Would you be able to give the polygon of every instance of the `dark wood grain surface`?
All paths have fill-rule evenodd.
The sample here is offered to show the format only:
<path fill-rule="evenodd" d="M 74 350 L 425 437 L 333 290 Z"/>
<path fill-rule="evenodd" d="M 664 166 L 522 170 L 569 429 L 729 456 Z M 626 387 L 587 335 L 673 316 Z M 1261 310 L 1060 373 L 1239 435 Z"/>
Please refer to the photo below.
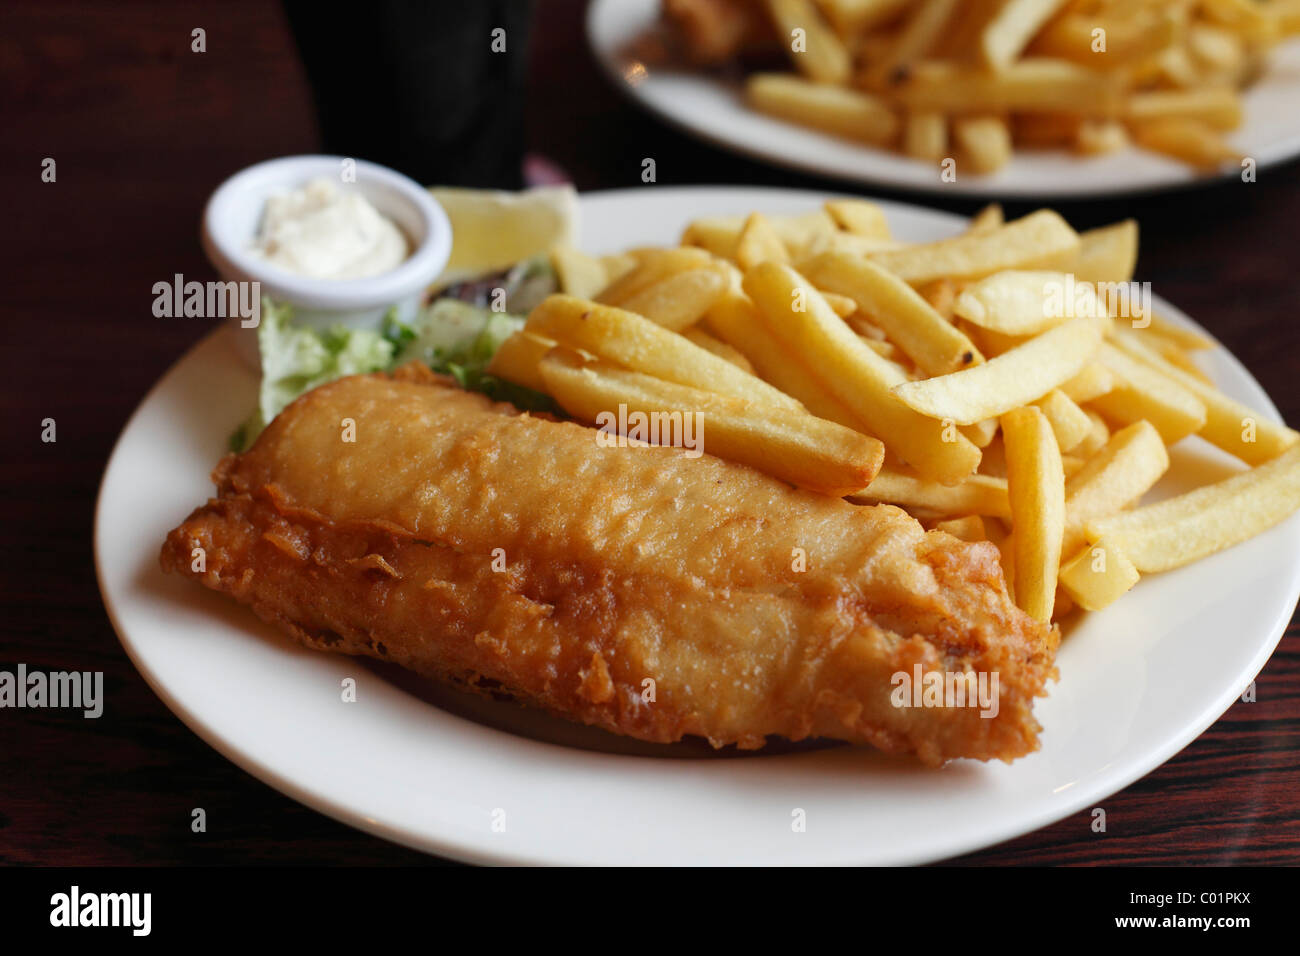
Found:
<path fill-rule="evenodd" d="M 335 823 L 259 783 L 199 741 L 153 694 L 126 658 L 106 617 L 95 581 L 91 529 L 95 495 L 110 448 L 132 410 L 167 367 L 210 328 L 207 320 L 158 320 L 151 315 L 152 283 L 175 272 L 210 277 L 197 241 L 198 216 L 209 192 L 231 172 L 269 156 L 313 151 L 318 145 L 309 92 L 278 5 L 240 0 L 216 4 L 46 1 L 8 5 L 0 43 L 3 311 L 4 492 L 0 497 L 0 580 L 4 612 L 0 665 L 104 670 L 108 711 L 96 722 L 58 711 L 0 711 L 0 862 L 13 864 L 422 863 L 431 859 Z M 1091 833 L 1086 812 L 958 862 L 979 864 L 1300 863 L 1300 631 L 1295 620 L 1258 679 L 1255 703 L 1238 703 L 1202 737 L 1145 779 L 1103 802 L 1110 823 L 1105 835 Z M 1261 172 L 1259 180 L 1149 198 L 1065 204 L 1061 209 L 1078 228 L 1136 215 L 1144 228 L 1139 275 L 1230 345 L 1292 423 L 1300 422 L 1300 249 L 1300 168 L 1293 164 Z M 563 165 L 581 189 L 638 186 L 641 158 L 655 157 L 660 184 L 737 183 L 844 189 L 841 185 L 765 167 L 685 138 L 627 103 L 601 79 L 581 37 L 582 2 L 543 1 L 535 18 L 527 114 L 529 147 Z M 208 833 L 190 833 L 189 810 L 208 808 Z M 190 30 L 207 29 L 207 53 L 190 53 Z M 919 201 L 969 213 L 974 204 L 931 197 Z M 41 443 L 40 421 L 57 420 L 58 442 Z M 39 180 L 44 157 L 57 159 L 57 182 Z"/>

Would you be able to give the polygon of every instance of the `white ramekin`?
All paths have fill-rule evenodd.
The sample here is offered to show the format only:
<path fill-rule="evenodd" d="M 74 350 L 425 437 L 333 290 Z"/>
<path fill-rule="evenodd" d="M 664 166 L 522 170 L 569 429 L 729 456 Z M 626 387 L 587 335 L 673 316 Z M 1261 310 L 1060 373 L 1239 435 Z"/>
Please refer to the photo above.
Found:
<path fill-rule="evenodd" d="M 355 162 L 355 183 L 340 183 L 341 187 L 356 190 L 403 231 L 411 245 L 411 254 L 395 269 L 372 277 L 332 280 L 302 276 L 266 262 L 249 251 L 260 225 L 266 200 L 272 194 L 296 189 L 321 176 L 338 181 L 344 168 L 344 157 L 310 155 L 278 158 L 247 167 L 224 182 L 211 196 L 203 214 L 201 240 L 207 257 L 224 281 L 260 282 L 262 295 L 294 307 L 294 323 L 324 329 L 339 325 L 349 328 L 378 328 L 389 309 L 396 306 L 399 319 L 408 320 L 415 315 L 426 289 L 444 269 L 452 246 L 452 229 L 444 211 L 423 186 L 388 168 L 360 160 Z M 236 341 L 242 356 L 259 368 L 256 328 L 243 328 L 238 315 L 227 319 L 236 327 Z"/>

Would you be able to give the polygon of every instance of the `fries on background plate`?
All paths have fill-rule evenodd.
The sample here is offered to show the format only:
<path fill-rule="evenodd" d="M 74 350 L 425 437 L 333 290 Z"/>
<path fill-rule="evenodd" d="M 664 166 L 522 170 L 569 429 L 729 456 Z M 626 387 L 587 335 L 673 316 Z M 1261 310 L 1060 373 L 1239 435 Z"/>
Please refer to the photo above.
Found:
<path fill-rule="evenodd" d="M 745 94 L 751 108 L 793 123 L 935 163 L 953 158 L 958 168 L 979 175 L 997 171 L 1017 149 L 1064 148 L 1084 157 L 1109 152 L 1131 144 L 1209 170 L 1242 160 L 1224 136 L 1243 122 L 1242 91 L 1260 75 L 1273 45 L 1300 31 L 1300 16 L 1290 0 L 894 0 L 662 0 L 663 15 L 689 62 L 699 67 L 734 62 L 762 65 L 747 76 Z M 788 70 L 773 68 L 782 59 Z"/>

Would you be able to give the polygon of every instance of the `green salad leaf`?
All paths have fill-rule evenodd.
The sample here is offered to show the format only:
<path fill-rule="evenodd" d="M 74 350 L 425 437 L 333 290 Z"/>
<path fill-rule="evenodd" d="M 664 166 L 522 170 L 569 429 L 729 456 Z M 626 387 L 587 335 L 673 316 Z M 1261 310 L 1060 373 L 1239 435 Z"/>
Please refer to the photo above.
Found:
<path fill-rule="evenodd" d="M 549 396 L 489 375 L 486 369 L 497 349 L 509 336 L 524 326 L 524 318 L 451 298 L 439 298 L 422 310 L 410 324 L 399 321 L 391 309 L 378 331 L 337 328 L 323 331 L 292 324 L 292 308 L 263 299 L 258 335 L 262 372 L 257 409 L 230 438 L 232 451 L 245 451 L 273 418 L 291 402 L 314 387 L 344 376 L 390 369 L 413 359 L 427 363 L 434 371 L 452 376 L 463 388 L 482 392 L 499 401 L 508 401 L 525 410 L 556 412 L 558 408 Z"/>
<path fill-rule="evenodd" d="M 523 317 L 485 308 L 453 298 L 436 299 L 422 312 L 413 328 L 396 322 L 405 343 L 395 360 L 394 366 L 413 359 L 422 361 L 434 371 L 453 377 L 462 388 L 481 392 L 498 401 L 508 401 L 523 410 L 557 412 L 559 408 L 548 395 L 489 375 L 486 369 L 501 344 L 526 324 Z"/>
<path fill-rule="evenodd" d="M 391 367 L 396 346 L 379 332 L 338 328 L 322 331 L 291 324 L 292 308 L 286 305 L 276 305 L 264 297 L 258 331 L 262 370 L 257 409 L 232 437 L 230 443 L 233 450 L 240 451 L 247 449 L 270 421 L 285 407 L 298 397 L 317 386 L 344 376 L 382 370 Z"/>

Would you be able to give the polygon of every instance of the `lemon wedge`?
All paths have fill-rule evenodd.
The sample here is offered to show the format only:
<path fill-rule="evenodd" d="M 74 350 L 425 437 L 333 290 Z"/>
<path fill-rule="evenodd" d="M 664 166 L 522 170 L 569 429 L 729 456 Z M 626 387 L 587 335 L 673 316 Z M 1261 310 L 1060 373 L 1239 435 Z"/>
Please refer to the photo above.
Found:
<path fill-rule="evenodd" d="M 433 285 L 440 287 L 507 268 L 526 258 L 548 252 L 557 245 L 571 245 L 576 242 L 578 217 L 577 197 L 572 185 L 538 187 L 518 192 L 484 190 L 454 187 L 430 187 L 429 192 L 441 205 L 449 218 L 453 232 L 453 246 L 447 266 Z"/>

